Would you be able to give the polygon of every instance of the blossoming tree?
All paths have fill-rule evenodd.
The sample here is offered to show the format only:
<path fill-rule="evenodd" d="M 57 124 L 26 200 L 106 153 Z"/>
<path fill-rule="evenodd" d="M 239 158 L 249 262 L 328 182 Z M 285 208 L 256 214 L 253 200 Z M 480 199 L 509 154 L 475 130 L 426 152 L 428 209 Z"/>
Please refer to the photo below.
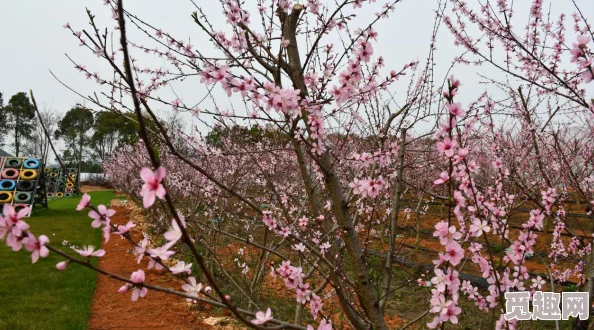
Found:
<path fill-rule="evenodd" d="M 428 236 L 441 244 L 427 272 L 408 281 L 429 288 L 429 302 L 415 322 L 430 314 L 427 326 L 434 328 L 461 321 L 461 299 L 470 300 L 499 329 L 514 329 L 518 321 L 503 318 L 505 291 L 539 291 L 545 284 L 574 282 L 581 290 L 594 294 L 594 267 L 590 213 L 594 189 L 591 115 L 594 111 L 587 87 L 593 76 L 590 28 L 576 6 L 573 34 L 566 31 L 564 14 L 555 22 L 544 14 L 542 1 L 534 0 L 523 35 L 511 24 L 515 11 L 506 1 L 486 2 L 477 8 L 458 0 L 438 3 L 434 39 L 442 22 L 466 54 L 456 59 L 456 65 L 491 65 L 506 74 L 508 80 L 483 79 L 500 93 L 483 93 L 467 106 L 458 101 L 466 86 L 452 75 L 440 86 L 434 86 L 435 38 L 425 64 L 404 59 L 401 68 L 385 69 L 384 59 L 373 50 L 379 36 L 372 26 L 397 8 L 398 0 L 389 2 L 360 29 L 350 25 L 357 9 L 376 1 L 346 0 L 328 6 L 319 1 L 257 0 L 257 6 L 234 0 L 220 2 L 229 29 L 225 32 L 197 4 L 193 19 L 202 30 L 201 43 L 210 42 L 219 54 L 213 57 L 125 10 L 122 1 L 109 1 L 121 45 L 112 48 L 107 34 L 89 11 L 90 30 L 78 31 L 66 24 L 81 44 L 111 65 L 113 78 L 104 77 L 77 63 L 75 68 L 108 89 L 100 97 L 87 98 L 100 109 L 121 114 L 135 112 L 141 141 L 136 145 L 124 147 L 103 165 L 113 184 L 143 206 L 159 235 L 135 242 L 129 233 L 135 223 L 116 226 L 109 221 L 115 212 L 102 205 L 94 206 L 86 194 L 77 209 L 88 209 L 92 227 L 102 228 L 106 240 L 116 234 L 128 240 L 136 249 L 138 263 L 148 258 L 147 268 L 171 272 L 183 282 L 178 288 L 165 288 L 146 282 L 143 268 L 131 274 L 111 274 L 86 262 L 107 252 L 90 246 L 71 252 L 52 246 L 46 236 L 35 236 L 19 214 L 6 205 L 0 223 L 0 236 L 16 251 L 23 246 L 32 253 L 33 262 L 53 251 L 66 259 L 56 266 L 61 271 L 74 262 L 124 282 L 118 293 L 131 292 L 131 300 L 149 299 L 151 289 L 229 309 L 238 320 L 254 328 L 306 328 L 331 329 L 336 318 L 324 308 L 334 300 L 350 326 L 356 329 L 388 329 L 384 314 L 400 285 L 395 284 L 396 263 L 403 263 L 404 236 L 421 234 L 420 222 L 431 205 L 440 204 L 443 211 Z M 157 97 L 158 91 L 172 81 L 197 76 L 208 89 L 213 109 L 202 109 L 178 99 L 169 102 Z M 215 140 L 166 128 L 153 109 L 156 103 L 193 116 L 208 125 L 217 122 Z M 258 295 L 264 282 L 279 278 L 295 298 L 295 314 L 291 322 L 278 318 Z M 230 242 L 240 243 L 259 257 L 243 260 L 244 247 L 239 250 L 235 270 L 229 270 L 222 247 Z M 134 52 L 146 52 L 167 60 L 171 68 L 144 68 L 133 57 Z M 131 25 L 151 38 L 151 47 L 131 42 L 126 34 Z M 394 83 L 408 76 L 408 85 L 401 93 L 404 103 L 398 107 L 392 93 Z M 526 261 L 536 253 L 548 271 L 538 275 Z M 215 88 L 237 101 L 227 109 L 216 100 Z M 573 327 L 585 330 L 589 321 L 577 318 Z M 182 251 L 192 256 L 194 262 L 174 259 Z M 581 202 L 588 205 L 586 211 L 567 211 Z M 417 219 L 412 229 L 402 225 L 412 215 Z M 474 25 L 481 34 L 473 37 L 465 27 Z M 508 247 L 503 253 L 496 252 L 496 243 Z M 462 274 L 474 272 L 483 282 Z M 341 37 L 340 47 L 327 41 Z M 432 130 L 418 128 L 429 122 Z M 242 130 L 243 126 L 255 127 L 255 131 Z"/>

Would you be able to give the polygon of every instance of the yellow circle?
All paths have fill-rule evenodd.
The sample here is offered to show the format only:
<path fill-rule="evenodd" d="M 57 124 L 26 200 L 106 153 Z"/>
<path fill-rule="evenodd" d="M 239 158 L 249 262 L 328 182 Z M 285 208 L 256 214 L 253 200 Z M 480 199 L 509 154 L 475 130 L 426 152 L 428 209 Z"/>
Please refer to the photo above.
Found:
<path fill-rule="evenodd" d="M 61 198 L 65 195 L 64 194 L 63 192 L 57 192 L 55 195 L 56 197 Z"/>
<path fill-rule="evenodd" d="M 66 187 L 71 188 L 73 188 L 74 184 L 69 182 L 69 183 L 66 184 Z"/>
<path fill-rule="evenodd" d="M 35 170 L 25 169 L 20 171 L 20 179 L 25 180 L 31 180 L 36 178 L 37 176 L 37 171 Z"/>
<path fill-rule="evenodd" d="M 9 195 L 4 199 L 0 199 L 0 203 L 7 203 L 12 201 L 13 199 L 13 194 L 12 192 L 2 191 L 1 193 L 0 191 L 0 195 L 5 194 Z"/>

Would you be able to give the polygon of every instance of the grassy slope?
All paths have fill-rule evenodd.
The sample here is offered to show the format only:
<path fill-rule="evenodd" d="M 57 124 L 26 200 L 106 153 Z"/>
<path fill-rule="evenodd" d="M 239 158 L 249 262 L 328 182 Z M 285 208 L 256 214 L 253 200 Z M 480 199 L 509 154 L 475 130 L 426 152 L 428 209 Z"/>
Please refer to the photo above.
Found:
<path fill-rule="evenodd" d="M 86 329 L 90 311 L 90 305 L 96 282 L 96 274 L 88 269 L 73 264 L 64 272 L 55 271 L 55 264 L 63 259 L 51 254 L 46 259 L 41 259 L 35 264 L 31 264 L 30 254 L 24 250 L 16 253 L 2 243 L 0 247 L 0 330 L 17 329 Z M 37 235 L 44 234 L 48 236 L 53 246 L 60 247 L 63 240 L 67 240 L 71 244 L 78 246 L 89 244 L 99 246 L 101 242 L 101 231 L 91 227 L 85 212 L 75 211 L 79 198 L 57 200 L 50 202 L 50 209 L 36 209 L 32 217 L 24 220 L 30 224 L 32 232 Z M 90 192 L 93 205 L 106 204 L 115 197 L 112 191 Z"/>

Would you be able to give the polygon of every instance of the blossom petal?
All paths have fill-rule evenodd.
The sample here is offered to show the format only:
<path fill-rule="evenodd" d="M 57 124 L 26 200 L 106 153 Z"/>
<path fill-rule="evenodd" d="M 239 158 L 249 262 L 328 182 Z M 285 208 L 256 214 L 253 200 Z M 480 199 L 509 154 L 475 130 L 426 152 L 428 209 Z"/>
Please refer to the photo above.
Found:
<path fill-rule="evenodd" d="M 154 180 L 155 178 L 155 174 L 148 168 L 145 167 L 141 169 L 140 174 L 141 179 L 145 182 L 149 182 Z"/>
<path fill-rule="evenodd" d="M 154 176 L 157 181 L 160 182 L 165 178 L 166 172 L 165 168 L 161 167 L 160 167 L 155 171 Z"/>

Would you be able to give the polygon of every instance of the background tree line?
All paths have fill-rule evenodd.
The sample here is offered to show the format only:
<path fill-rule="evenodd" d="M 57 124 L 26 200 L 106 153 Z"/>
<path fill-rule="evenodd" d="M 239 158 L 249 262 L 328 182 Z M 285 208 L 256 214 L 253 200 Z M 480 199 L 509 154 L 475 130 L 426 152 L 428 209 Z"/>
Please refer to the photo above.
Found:
<path fill-rule="evenodd" d="M 92 173 L 101 172 L 101 162 L 109 158 L 116 149 L 125 144 L 133 144 L 138 142 L 137 123 L 133 114 L 119 114 L 105 111 L 95 112 L 81 105 L 77 104 L 62 115 L 54 110 L 45 108 L 40 110 L 38 116 L 26 92 L 20 92 L 13 95 L 5 105 L 3 96 L 0 92 L 0 145 L 10 147 L 10 153 L 18 157 L 29 156 L 41 159 L 47 164 L 54 163 L 54 156 L 50 146 L 50 137 L 61 158 L 67 167 L 78 167 L 79 171 Z M 183 129 L 182 121 L 177 117 L 168 119 L 161 123 L 168 129 Z M 51 136 L 47 138 L 40 121 L 42 121 Z M 156 126 L 152 124 L 152 128 L 156 130 Z"/>

